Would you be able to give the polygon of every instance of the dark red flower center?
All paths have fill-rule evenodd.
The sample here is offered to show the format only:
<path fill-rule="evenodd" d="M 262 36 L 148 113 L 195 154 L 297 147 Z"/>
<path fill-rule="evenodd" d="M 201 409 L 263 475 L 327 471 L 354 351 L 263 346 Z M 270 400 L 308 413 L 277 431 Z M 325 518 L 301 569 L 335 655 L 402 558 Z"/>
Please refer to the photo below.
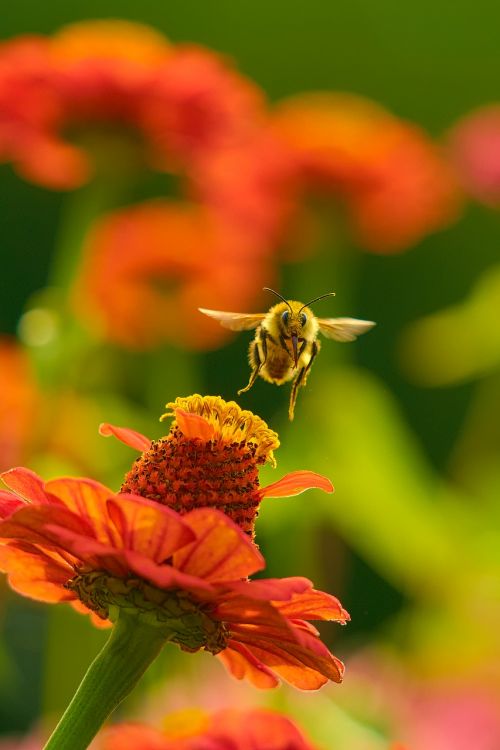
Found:
<path fill-rule="evenodd" d="M 202 507 L 214 507 L 226 514 L 247 533 L 253 537 L 255 521 L 261 499 L 257 466 L 264 464 L 266 459 L 264 455 L 257 456 L 257 444 L 253 442 L 227 442 L 216 438 L 206 441 L 199 438 L 185 437 L 179 429 L 175 427 L 167 437 L 153 442 L 150 449 L 142 453 L 126 476 L 120 491 L 137 494 L 164 504 L 181 514 Z"/>

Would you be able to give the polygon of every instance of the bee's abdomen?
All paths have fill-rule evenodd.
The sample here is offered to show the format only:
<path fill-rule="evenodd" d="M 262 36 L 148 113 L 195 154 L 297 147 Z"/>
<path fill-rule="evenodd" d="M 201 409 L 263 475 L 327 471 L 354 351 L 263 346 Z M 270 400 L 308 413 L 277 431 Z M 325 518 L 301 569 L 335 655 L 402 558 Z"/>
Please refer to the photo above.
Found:
<path fill-rule="evenodd" d="M 267 381 L 280 383 L 288 380 L 292 374 L 291 359 L 285 352 L 278 352 L 273 355 L 275 356 L 268 357 L 264 371 L 262 375 Z"/>

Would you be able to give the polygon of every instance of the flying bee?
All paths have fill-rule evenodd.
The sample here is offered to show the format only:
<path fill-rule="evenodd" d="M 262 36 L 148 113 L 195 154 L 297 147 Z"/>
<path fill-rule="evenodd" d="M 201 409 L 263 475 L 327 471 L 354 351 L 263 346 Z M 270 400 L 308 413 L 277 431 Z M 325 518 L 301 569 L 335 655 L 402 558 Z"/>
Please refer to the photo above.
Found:
<path fill-rule="evenodd" d="M 289 406 L 289 419 L 293 421 L 295 405 L 299 388 L 305 386 L 312 364 L 320 349 L 318 338 L 318 332 L 331 339 L 342 342 L 352 341 L 373 327 L 375 322 L 348 318 L 317 318 L 308 306 L 329 296 L 336 296 L 333 292 L 322 295 L 305 304 L 297 301 L 287 300 L 279 293 L 269 288 L 263 288 L 279 297 L 283 301 L 276 304 L 266 313 L 251 314 L 228 312 L 199 308 L 200 312 L 218 321 L 223 327 L 236 331 L 256 329 L 255 336 L 249 347 L 249 362 L 252 370 L 247 386 L 237 391 L 239 395 L 249 390 L 259 375 L 266 381 L 279 385 L 293 380 Z"/>

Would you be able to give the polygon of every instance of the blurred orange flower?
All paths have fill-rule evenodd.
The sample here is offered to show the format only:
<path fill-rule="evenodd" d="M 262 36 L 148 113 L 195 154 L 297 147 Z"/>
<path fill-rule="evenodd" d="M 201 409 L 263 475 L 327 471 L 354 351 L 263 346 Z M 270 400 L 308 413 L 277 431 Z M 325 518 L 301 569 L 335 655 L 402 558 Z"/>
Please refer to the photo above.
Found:
<path fill-rule="evenodd" d="M 293 149 L 274 133 L 267 123 L 248 135 L 239 142 L 218 150 L 206 151 L 198 162 L 194 180 L 196 195 L 224 221 L 248 238 L 252 237 L 263 252 L 274 251 L 293 231 L 299 193 L 298 161 Z"/>
<path fill-rule="evenodd" d="M 254 304 L 259 290 L 274 277 L 270 258 L 262 254 L 253 239 L 233 230 L 207 209 L 190 204 L 156 200 L 114 212 L 97 222 L 86 241 L 83 266 L 75 294 L 75 311 L 103 338 L 134 349 L 146 349 L 168 341 L 183 347 L 198 349 L 215 347 L 228 338 L 228 332 L 214 325 L 197 311 L 199 306 L 232 309 L 243 309 Z"/>
<path fill-rule="evenodd" d="M 267 462 L 275 464 L 273 452 L 279 445 L 278 435 L 259 417 L 247 410 L 243 410 L 233 401 L 227 402 L 216 396 L 201 396 L 196 394 L 167 404 L 168 411 L 161 419 L 174 417 L 168 436 L 152 442 L 146 437 L 130 429 L 104 424 L 99 428 L 102 435 L 112 435 L 142 453 L 126 476 L 121 491 L 140 495 L 165 505 L 182 514 L 200 507 L 213 507 L 223 511 L 244 531 L 254 538 L 254 525 L 262 499 L 266 497 L 287 497 L 299 494 L 308 489 L 315 488 L 331 493 L 335 490 L 329 479 L 310 471 L 296 471 L 261 489 L 259 485 L 258 468 Z"/>
<path fill-rule="evenodd" d="M 263 97 L 258 87 L 236 72 L 228 61 L 203 48 L 172 46 L 160 32 L 141 24 L 120 20 L 94 20 L 80 22 L 66 27 L 51 37 L 24 37 L 2 46 L 0 54 L 0 158 L 13 161 L 22 175 L 44 186 L 59 189 L 74 189 L 88 180 L 93 168 L 86 149 L 78 147 L 79 137 L 104 126 L 104 131 L 115 126 L 139 140 L 145 161 L 159 170 L 176 168 L 204 149 L 212 149 L 232 140 L 240 130 L 245 131 L 262 110 Z"/>
<path fill-rule="evenodd" d="M 22 462 L 28 454 L 34 438 L 34 431 L 41 405 L 41 399 L 28 356 L 21 348 L 14 339 L 6 336 L 0 336 L 0 470 L 4 470 L 11 466 Z"/>
<path fill-rule="evenodd" d="M 0 335 L 0 471 L 4 471 L 13 466 L 34 459 L 39 463 L 70 467 L 74 471 L 84 473 L 98 466 L 101 471 L 106 471 L 107 461 L 99 448 L 95 433 L 95 424 L 99 416 L 99 408 L 91 398 L 75 391 L 69 386 L 43 390 L 27 352 L 15 338 Z M 75 423 L 80 426 L 76 435 L 74 428 Z"/>
<path fill-rule="evenodd" d="M 264 709 L 244 710 L 225 710 L 210 714 L 199 711 L 185 711 L 167 718 L 164 729 L 160 731 L 142 724 L 124 724 L 116 726 L 107 731 L 102 746 L 104 750 L 171 750 L 314 750 L 313 746 L 289 718 L 276 712 Z"/>
<path fill-rule="evenodd" d="M 374 102 L 351 94 L 325 93 L 308 93 L 295 96 L 278 104 L 273 115 L 275 132 L 294 149 L 303 188 L 335 193 L 345 205 L 352 232 L 363 247 L 374 252 L 386 253 L 397 252 L 417 242 L 428 233 L 448 224 L 455 218 L 459 204 L 459 190 L 452 172 L 440 151 L 420 128 L 399 119 Z"/>
<path fill-rule="evenodd" d="M 449 137 L 450 154 L 453 163 L 456 167 L 465 190 L 479 201 L 495 208 L 500 207 L 500 104 L 496 103 L 476 110 L 460 119 L 450 132 Z"/>
<path fill-rule="evenodd" d="M 12 161 L 19 173 L 28 179 L 45 184 L 66 187 L 67 174 L 77 173 L 81 169 L 80 158 L 76 156 L 73 149 L 54 137 L 52 132 L 57 126 L 61 112 L 60 103 L 54 85 L 54 73 L 45 37 L 26 36 L 0 44 L 0 161 Z M 49 176 L 47 183 L 46 172 Z"/>

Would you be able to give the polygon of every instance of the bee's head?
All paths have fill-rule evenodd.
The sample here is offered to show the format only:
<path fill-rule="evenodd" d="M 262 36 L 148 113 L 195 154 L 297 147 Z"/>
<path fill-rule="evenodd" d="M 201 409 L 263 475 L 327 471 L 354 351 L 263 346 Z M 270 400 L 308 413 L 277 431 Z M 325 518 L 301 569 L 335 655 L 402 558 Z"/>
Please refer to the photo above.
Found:
<path fill-rule="evenodd" d="M 294 310 L 292 306 L 299 304 L 292 301 L 289 309 L 285 309 L 280 313 L 283 326 L 288 333 L 293 332 L 299 334 L 306 327 L 309 318 L 306 312 Z M 283 308 L 283 305 L 279 306 Z"/>
<path fill-rule="evenodd" d="M 335 295 L 335 293 L 331 292 L 316 298 L 305 304 L 301 302 L 290 300 L 286 300 L 280 293 L 268 288 L 263 288 L 267 291 L 270 291 L 281 299 L 283 303 L 277 303 L 272 309 L 278 319 L 279 327 L 284 335 L 288 337 L 293 335 L 300 336 L 307 333 L 315 319 L 314 315 L 308 306 L 317 301 L 326 297 Z"/>
<path fill-rule="evenodd" d="M 314 315 L 307 305 L 309 305 L 325 297 L 334 295 L 335 293 L 328 293 L 312 300 L 306 304 L 297 301 L 287 300 L 280 294 L 269 288 L 264 289 L 270 291 L 283 300 L 270 310 L 274 313 L 278 328 L 283 338 L 291 340 L 295 367 L 297 367 L 298 361 L 298 341 L 306 339 L 309 340 L 314 340 L 318 329 L 318 324 Z"/>
<path fill-rule="evenodd" d="M 308 310 L 304 308 L 303 303 L 291 300 L 286 303 L 286 309 L 284 302 L 277 307 L 281 308 L 277 313 L 280 319 L 279 327 L 283 337 L 291 342 L 292 354 L 295 368 L 298 365 L 300 342 L 306 339 L 314 338 L 313 314 Z"/>

